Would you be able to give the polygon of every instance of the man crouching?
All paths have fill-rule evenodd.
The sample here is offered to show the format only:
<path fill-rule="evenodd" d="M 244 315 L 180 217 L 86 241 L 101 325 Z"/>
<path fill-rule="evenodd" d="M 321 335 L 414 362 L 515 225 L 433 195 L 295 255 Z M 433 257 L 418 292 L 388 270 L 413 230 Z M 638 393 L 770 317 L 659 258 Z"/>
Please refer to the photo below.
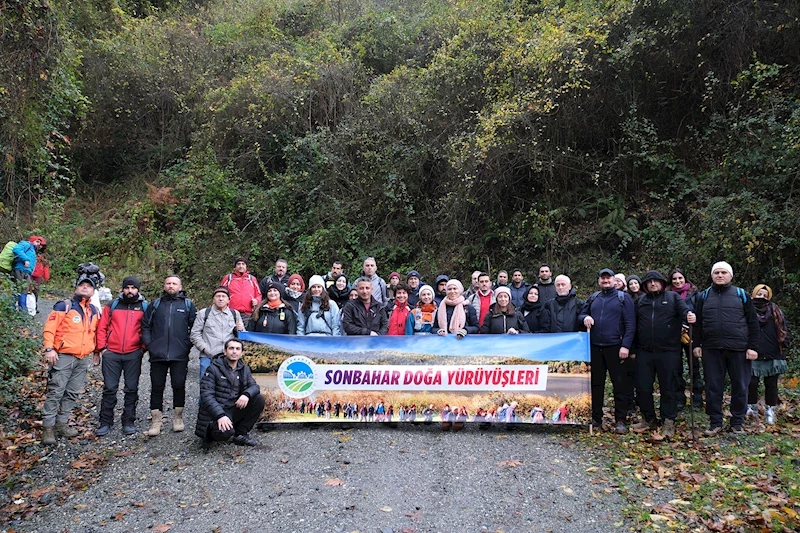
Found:
<path fill-rule="evenodd" d="M 227 441 L 232 438 L 234 444 L 244 446 L 255 446 L 257 442 L 248 435 L 264 409 L 265 401 L 249 367 L 241 359 L 244 344 L 237 339 L 230 339 L 225 343 L 223 356 L 215 357 L 201 379 L 200 388 L 200 404 L 196 429 L 196 434 L 203 439 L 203 448 L 208 449 L 212 441 Z"/>

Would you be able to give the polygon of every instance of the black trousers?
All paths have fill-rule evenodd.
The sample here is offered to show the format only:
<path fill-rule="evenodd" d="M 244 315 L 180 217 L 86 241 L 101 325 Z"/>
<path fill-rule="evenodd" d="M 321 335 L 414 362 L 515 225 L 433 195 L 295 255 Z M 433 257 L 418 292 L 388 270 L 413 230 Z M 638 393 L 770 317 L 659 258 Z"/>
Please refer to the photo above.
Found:
<path fill-rule="evenodd" d="M 765 402 L 767 406 L 777 406 L 779 401 L 778 396 L 778 381 L 779 375 L 775 375 L 773 376 L 767 376 L 763 377 L 765 388 Z M 758 395 L 759 383 L 761 378 L 757 376 L 752 376 L 749 385 L 748 400 L 748 404 L 756 404 L 758 401 L 759 393 Z"/>
<path fill-rule="evenodd" d="M 615 422 L 625 422 L 630 406 L 628 396 L 632 387 L 628 366 L 633 365 L 633 360 L 629 359 L 621 360 L 619 356 L 620 345 L 604 346 L 591 345 L 591 383 L 592 405 L 592 419 L 602 422 L 606 372 L 610 376 L 613 388 Z"/>
<path fill-rule="evenodd" d="M 639 350 L 635 359 L 636 369 L 638 402 L 641 411 L 646 421 L 651 422 L 656 420 L 655 408 L 653 399 L 654 383 L 657 376 L 661 395 L 660 410 L 662 419 L 675 420 L 677 416 L 678 396 L 675 379 L 681 366 L 681 351 L 665 352 L 655 352 L 643 350 Z"/>
<path fill-rule="evenodd" d="M 188 369 L 188 360 L 184 361 L 156 362 L 150 362 L 151 391 L 150 406 L 151 410 L 163 410 L 163 394 L 165 389 L 167 372 L 169 372 L 173 394 L 173 407 L 185 407 L 185 385 Z"/>
<path fill-rule="evenodd" d="M 265 407 L 265 401 L 263 395 L 259 394 L 249 400 L 248 405 L 243 409 L 235 408 L 226 412 L 226 414 L 231 420 L 233 424 L 233 428 L 227 431 L 220 431 L 216 421 L 210 422 L 207 434 L 207 439 L 214 441 L 226 441 L 235 435 L 245 435 L 250 432 L 258 420 Z"/>
<path fill-rule="evenodd" d="M 143 351 L 139 350 L 125 354 L 121 354 L 106 350 L 103 355 L 101 368 L 104 381 L 104 386 L 99 416 L 100 425 L 113 425 L 114 411 L 117 401 L 117 391 L 119 387 L 120 377 L 124 375 L 124 406 L 122 416 L 122 425 L 132 425 L 135 421 L 136 408 L 138 400 L 138 387 L 141 371 Z"/>
<path fill-rule="evenodd" d="M 726 373 L 731 379 L 731 400 L 730 407 L 731 415 L 730 426 L 743 426 L 746 411 L 747 395 L 752 373 L 752 362 L 746 359 L 744 351 L 722 350 L 715 350 L 703 348 L 702 353 L 703 368 L 706 380 L 706 412 L 710 419 L 710 427 L 721 427 L 723 421 L 722 404 L 725 387 Z"/>

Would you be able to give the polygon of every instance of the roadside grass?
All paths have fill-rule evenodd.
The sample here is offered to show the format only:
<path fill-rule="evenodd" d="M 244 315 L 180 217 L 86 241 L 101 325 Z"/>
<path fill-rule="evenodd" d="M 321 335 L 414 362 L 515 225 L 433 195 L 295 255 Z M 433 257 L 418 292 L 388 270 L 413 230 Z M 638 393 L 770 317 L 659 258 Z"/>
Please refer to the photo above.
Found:
<path fill-rule="evenodd" d="M 583 434 L 579 439 L 597 451 L 606 467 L 597 472 L 618 489 L 627 501 L 623 517 L 635 531 L 698 531 L 739 532 L 764 531 L 791 532 L 800 530 L 800 392 L 796 379 L 785 381 L 780 395 L 782 402 L 776 426 L 765 426 L 762 412 L 758 420 L 748 420 L 744 434 L 723 433 L 713 438 L 706 438 L 701 432 L 708 427 L 708 418 L 704 412 L 695 412 L 695 439 L 690 428 L 688 408 L 679 416 L 676 435 L 672 441 L 665 441 L 658 432 L 618 436 L 608 433 Z"/>

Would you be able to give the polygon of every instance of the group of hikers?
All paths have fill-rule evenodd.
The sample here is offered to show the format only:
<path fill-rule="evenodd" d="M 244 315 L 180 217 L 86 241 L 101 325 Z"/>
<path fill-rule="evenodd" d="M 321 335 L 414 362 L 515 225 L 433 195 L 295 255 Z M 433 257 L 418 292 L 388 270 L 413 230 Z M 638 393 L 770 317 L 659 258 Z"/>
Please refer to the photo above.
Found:
<path fill-rule="evenodd" d="M 686 403 L 683 354 L 693 371 L 690 397 L 695 408 L 704 406 L 711 422 L 705 433 L 711 437 L 723 431 L 723 394 L 728 376 L 731 386 L 729 431 L 741 433 L 746 417 L 758 417 L 759 380 L 765 384 L 765 423 L 775 424 L 779 376 L 787 371 L 785 355 L 789 337 L 784 314 L 772 300 L 772 289 L 760 283 L 750 293 L 732 284 L 733 268 L 724 260 L 711 267 L 711 286 L 699 290 L 677 267 L 666 277 L 654 269 L 642 277 L 617 274 L 605 267 L 597 273 L 598 290 L 585 301 L 578 298 L 568 275 L 553 276 L 549 265 L 540 265 L 536 283 L 525 282 L 522 270 L 500 271 L 494 281 L 487 272 L 474 271 L 466 291 L 460 281 L 440 274 L 431 286 L 423 282 L 419 272 L 391 273 L 387 282 L 378 275 L 374 257 L 364 260 L 362 274 L 351 284 L 337 260 L 326 275 L 312 275 L 307 282 L 298 274 L 288 275 L 288 262 L 279 258 L 271 274 L 259 280 L 249 272 L 246 258 L 239 258 L 212 293 L 212 304 L 199 311 L 183 290 L 181 278 L 172 274 L 165 279 L 161 296 L 149 303 L 140 292 L 141 282 L 133 275 L 123 279 L 118 296 L 101 310 L 89 302 L 101 279 L 98 271 L 79 270 L 74 297 L 55 305 L 44 326 L 44 360 L 51 366 L 44 409 L 43 444 L 55 444 L 57 435 L 75 436 L 78 432 L 67 424 L 92 362 L 102 365 L 104 388 L 96 435 L 103 436 L 112 431 L 119 380 L 124 379 L 123 434 L 134 434 L 142 356 L 149 351 L 151 388 L 149 437 L 161 434 L 167 374 L 173 391 L 172 431 L 184 431 L 185 386 L 190 358 L 200 359 L 200 404 L 196 432 L 206 447 L 213 441 L 231 440 L 239 445 L 256 445 L 250 433 L 264 408 L 264 397 L 242 357 L 243 344 L 236 336 L 243 331 L 296 335 L 452 335 L 458 339 L 477 334 L 534 334 L 589 331 L 591 348 L 591 424 L 621 434 L 628 433 L 628 421 L 638 405 L 642 419 L 630 427 L 635 431 L 659 430 L 664 437 L 674 437 L 676 416 Z M 606 375 L 612 381 L 614 425 L 602 421 Z M 653 395 L 656 378 L 660 389 L 660 417 L 656 414 Z"/>

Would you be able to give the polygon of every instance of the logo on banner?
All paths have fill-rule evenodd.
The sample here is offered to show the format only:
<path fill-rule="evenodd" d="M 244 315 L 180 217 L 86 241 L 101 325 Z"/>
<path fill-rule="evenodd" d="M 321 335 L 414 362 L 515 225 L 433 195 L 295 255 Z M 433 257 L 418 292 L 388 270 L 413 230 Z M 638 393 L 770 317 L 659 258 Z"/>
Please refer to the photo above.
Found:
<path fill-rule="evenodd" d="M 312 360 L 304 356 L 294 356 L 285 360 L 278 369 L 278 384 L 283 393 L 292 398 L 303 398 L 309 396 L 314 390 L 314 364 Z"/>

